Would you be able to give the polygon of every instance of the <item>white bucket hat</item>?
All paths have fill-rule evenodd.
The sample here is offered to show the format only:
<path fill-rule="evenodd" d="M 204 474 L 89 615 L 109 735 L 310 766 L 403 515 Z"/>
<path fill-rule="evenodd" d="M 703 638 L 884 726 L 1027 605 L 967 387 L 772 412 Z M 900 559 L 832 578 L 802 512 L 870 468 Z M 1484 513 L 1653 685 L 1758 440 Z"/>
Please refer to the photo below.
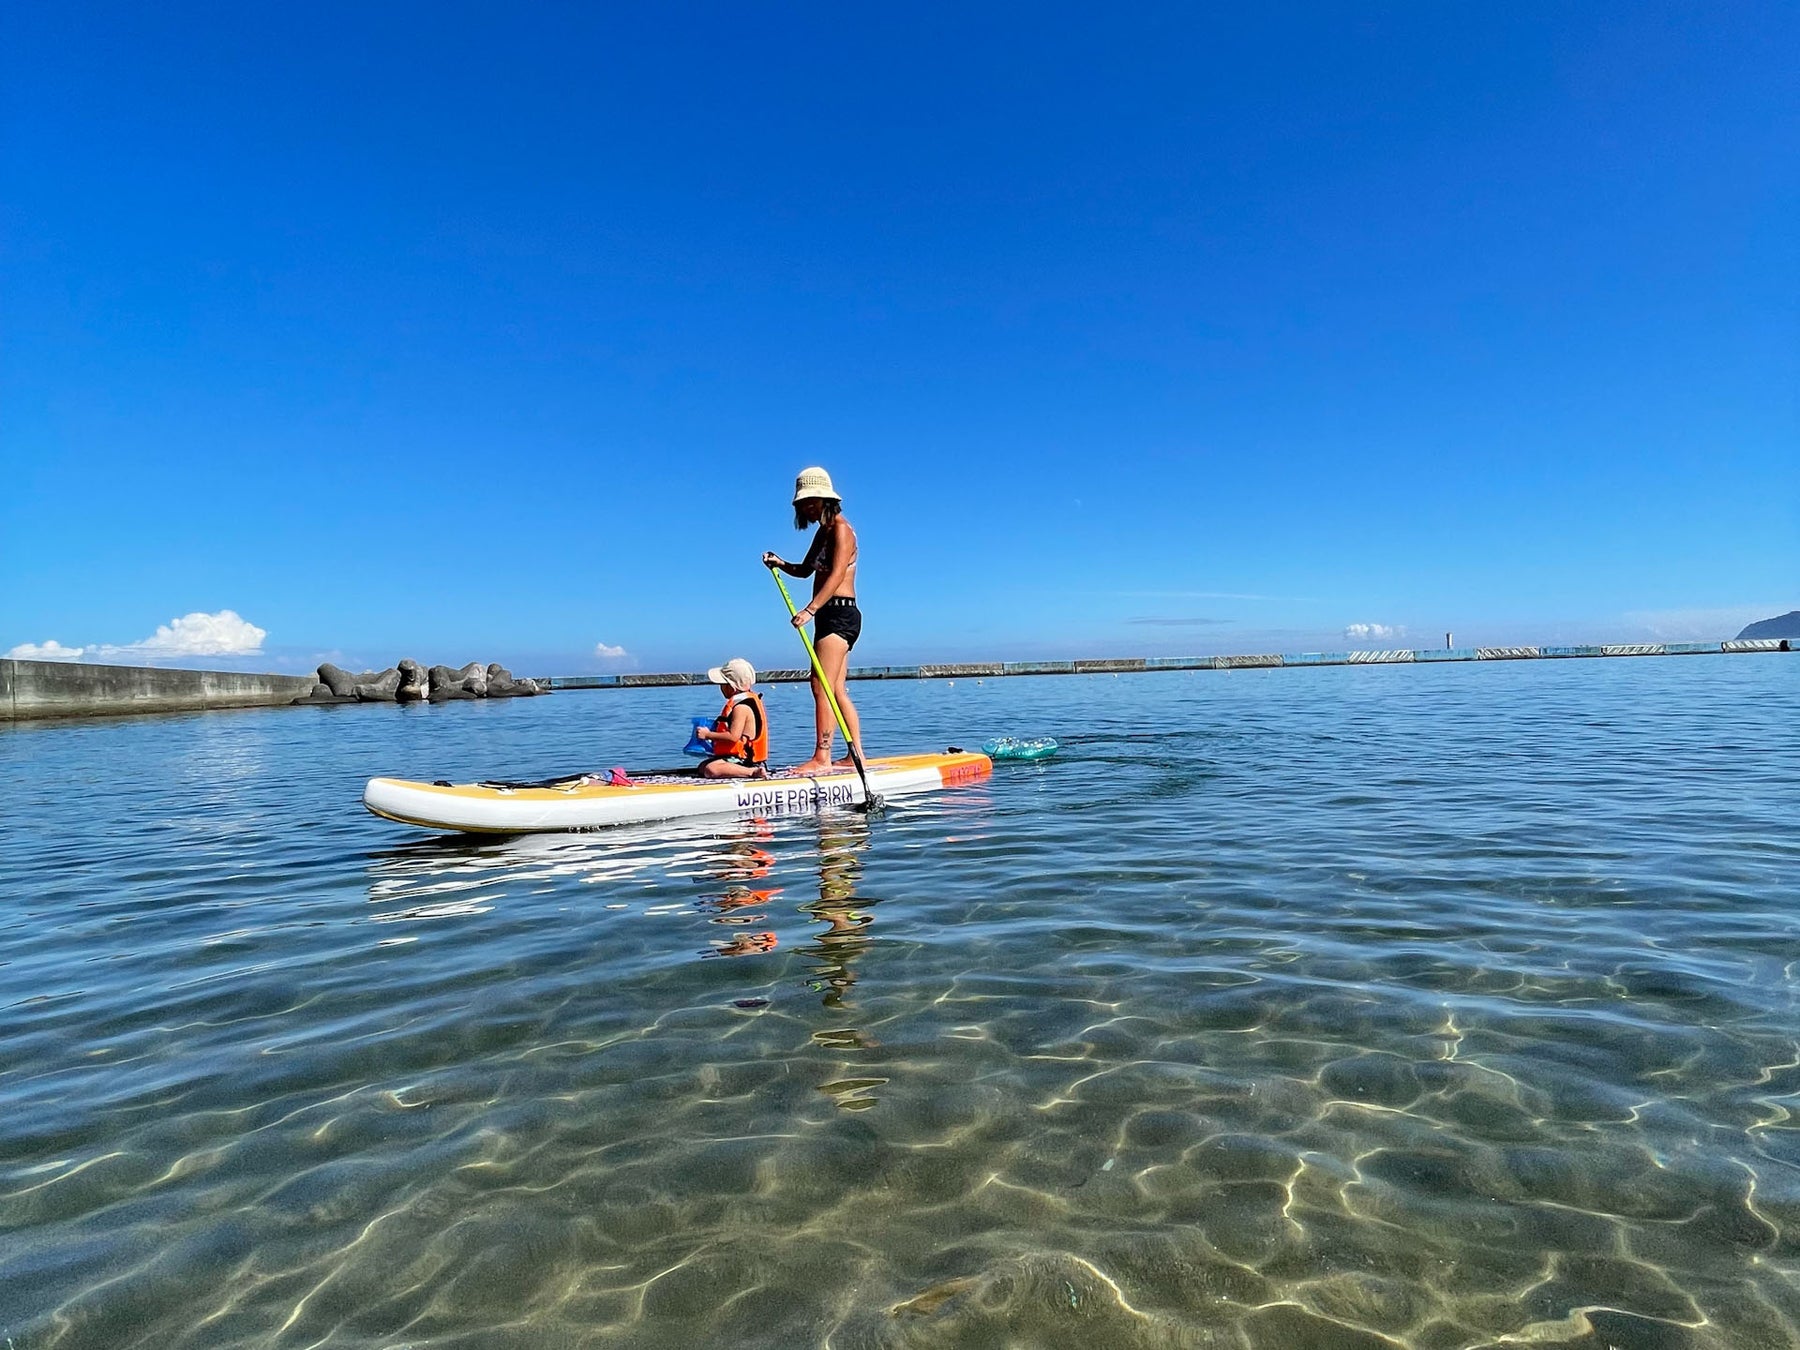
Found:
<path fill-rule="evenodd" d="M 826 470 L 820 467 L 809 467 L 801 471 L 797 478 L 793 501 L 796 505 L 802 501 L 810 499 L 823 499 L 841 501 Z"/>
<path fill-rule="evenodd" d="M 756 683 L 756 672 L 748 661 L 741 658 L 735 658 L 727 661 L 723 666 L 709 669 L 706 676 L 711 684 L 728 684 L 740 691 L 749 691 Z"/>

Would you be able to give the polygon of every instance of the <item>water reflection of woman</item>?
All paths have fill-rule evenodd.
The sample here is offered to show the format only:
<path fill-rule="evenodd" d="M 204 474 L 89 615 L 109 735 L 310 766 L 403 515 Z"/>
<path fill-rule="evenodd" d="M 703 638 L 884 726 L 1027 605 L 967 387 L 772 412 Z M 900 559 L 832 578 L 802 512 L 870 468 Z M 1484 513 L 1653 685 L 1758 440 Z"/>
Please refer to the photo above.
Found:
<path fill-rule="evenodd" d="M 859 853 L 869 845 L 868 818 L 846 812 L 819 819 L 819 899 L 802 906 L 802 911 L 823 926 L 811 943 L 799 950 L 814 963 L 810 981 L 813 988 L 823 993 L 822 1005 L 831 1008 L 840 1007 L 857 978 L 851 964 L 872 942 L 866 931 L 873 917 L 859 909 L 856 890 L 861 868 Z"/>

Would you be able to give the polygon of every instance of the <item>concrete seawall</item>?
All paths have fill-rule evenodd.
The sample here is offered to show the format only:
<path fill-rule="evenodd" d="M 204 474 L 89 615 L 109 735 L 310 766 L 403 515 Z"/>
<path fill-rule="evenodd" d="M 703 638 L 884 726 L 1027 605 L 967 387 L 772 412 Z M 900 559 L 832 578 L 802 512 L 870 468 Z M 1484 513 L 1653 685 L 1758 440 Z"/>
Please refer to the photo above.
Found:
<path fill-rule="evenodd" d="M 287 705 L 310 694 L 317 678 L 312 673 L 298 676 L 0 659 L 0 722 Z M 849 679 L 868 680 L 1099 674 L 1468 661 L 1676 656 L 1790 651 L 1792 643 L 1784 638 L 1703 643 L 1403 650 L 1011 662 L 975 662 L 851 668 Z M 538 680 L 540 684 L 556 690 L 706 685 L 704 673 L 650 673 L 556 677 Z M 810 676 L 806 669 L 776 669 L 759 673 L 760 683 L 803 682 Z"/>
<path fill-rule="evenodd" d="M 310 693 L 316 678 L 312 673 L 301 676 L 0 659 L 0 722 L 42 719 L 285 705 Z"/>
<path fill-rule="evenodd" d="M 1672 656 L 1790 651 L 1789 639 L 1758 639 L 1703 643 L 1686 643 L 1362 651 L 1321 653 L 1228 655 L 1198 657 L 1141 658 L 1013 662 L 977 662 L 850 668 L 847 678 L 857 680 L 998 677 L 1021 675 L 1090 674 L 1471 661 Z M 706 685 L 704 673 L 664 673 L 552 677 L 539 682 L 557 690 Z M 805 682 L 810 672 L 805 669 L 781 669 L 759 672 L 759 683 Z"/>

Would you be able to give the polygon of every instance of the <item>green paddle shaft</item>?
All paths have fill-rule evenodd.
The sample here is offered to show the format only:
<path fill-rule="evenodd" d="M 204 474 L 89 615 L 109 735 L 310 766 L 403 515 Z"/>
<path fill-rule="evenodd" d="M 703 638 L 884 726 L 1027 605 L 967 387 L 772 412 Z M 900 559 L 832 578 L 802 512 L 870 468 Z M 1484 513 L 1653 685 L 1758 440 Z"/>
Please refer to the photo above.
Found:
<path fill-rule="evenodd" d="M 803 624 L 797 628 L 809 657 L 812 669 L 825 693 L 839 729 L 844 736 L 850 754 L 864 786 L 866 801 L 871 804 L 877 801 L 868 783 L 866 771 L 860 752 L 851 736 L 831 684 L 822 667 L 812 638 Z M 769 570 L 781 593 L 791 618 L 798 618 L 799 613 L 778 570 L 771 566 Z"/>

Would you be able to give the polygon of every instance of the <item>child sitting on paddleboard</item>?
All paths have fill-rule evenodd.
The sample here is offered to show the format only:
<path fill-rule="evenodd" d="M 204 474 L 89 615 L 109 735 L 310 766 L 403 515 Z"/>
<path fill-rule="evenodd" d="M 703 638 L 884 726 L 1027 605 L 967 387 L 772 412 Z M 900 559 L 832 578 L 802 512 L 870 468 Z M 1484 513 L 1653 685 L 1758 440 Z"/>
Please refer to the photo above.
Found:
<path fill-rule="evenodd" d="M 841 501 L 825 469 L 811 466 L 798 474 L 793 502 L 796 529 L 819 527 L 803 561 L 787 562 L 771 551 L 763 553 L 762 564 L 796 577 L 813 577 L 813 600 L 792 620 L 796 628 L 816 620 L 814 645 L 820 665 L 844 719 L 846 736 L 857 755 L 862 752 L 859 719 L 846 687 L 848 656 L 861 632 L 862 617 L 856 598 L 857 535 L 841 511 Z M 815 672 L 812 683 L 817 736 L 813 754 L 793 771 L 802 774 L 816 773 L 830 767 L 836 721 L 826 689 Z M 848 758 L 835 763 L 846 767 L 854 761 Z"/>
<path fill-rule="evenodd" d="M 708 744 L 713 753 L 699 765 L 698 772 L 707 777 L 766 778 L 769 741 L 767 716 L 761 697 L 753 691 L 757 675 L 748 661 L 736 658 L 708 671 L 708 679 L 717 686 L 725 697 L 725 705 L 712 728 L 695 728 L 695 735 Z"/>

